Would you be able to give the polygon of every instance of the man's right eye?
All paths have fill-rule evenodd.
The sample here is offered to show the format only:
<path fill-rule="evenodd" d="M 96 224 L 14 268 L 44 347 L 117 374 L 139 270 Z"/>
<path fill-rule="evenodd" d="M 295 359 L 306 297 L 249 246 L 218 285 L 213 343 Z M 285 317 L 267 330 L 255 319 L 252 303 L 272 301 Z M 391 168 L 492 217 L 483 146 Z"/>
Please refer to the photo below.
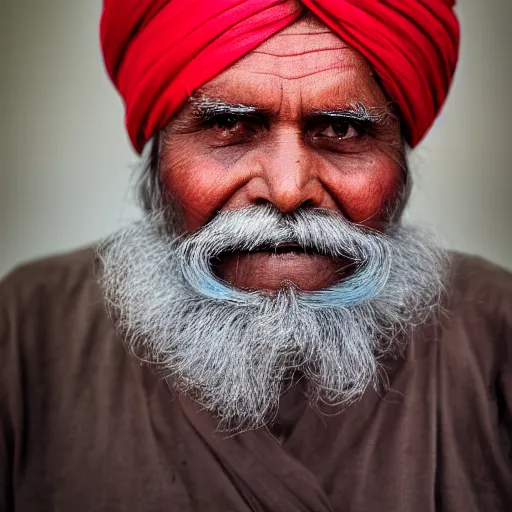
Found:
<path fill-rule="evenodd" d="M 231 130 L 235 128 L 241 120 L 239 116 L 228 114 L 230 115 L 215 116 L 215 118 L 211 119 L 209 123 L 212 127 L 219 129 L 224 129 Z"/>
<path fill-rule="evenodd" d="M 221 114 L 210 117 L 204 124 L 204 128 L 211 132 L 215 140 L 214 144 L 222 146 L 225 145 L 238 144 L 250 141 L 261 131 L 263 127 L 259 119 L 255 116 L 251 116 L 231 114 Z"/>

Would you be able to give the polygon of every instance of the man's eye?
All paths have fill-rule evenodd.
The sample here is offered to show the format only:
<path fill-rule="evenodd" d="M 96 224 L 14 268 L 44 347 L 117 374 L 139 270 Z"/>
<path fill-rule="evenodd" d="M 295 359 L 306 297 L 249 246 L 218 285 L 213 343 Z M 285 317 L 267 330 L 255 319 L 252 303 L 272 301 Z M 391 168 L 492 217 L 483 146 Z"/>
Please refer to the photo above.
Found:
<path fill-rule="evenodd" d="M 238 141 L 249 138 L 257 134 L 260 128 L 257 117 L 241 116 L 230 114 L 218 115 L 208 120 L 205 127 L 215 131 L 218 136 L 225 140 L 235 139 Z"/>
<path fill-rule="evenodd" d="M 335 121 L 333 122 L 325 123 L 316 130 L 315 137 L 323 137 L 333 139 L 344 140 L 359 136 L 358 130 L 350 123 L 346 121 Z"/>
<path fill-rule="evenodd" d="M 264 127 L 260 119 L 256 116 L 229 114 L 220 114 L 209 118 L 206 122 L 203 123 L 203 128 L 207 130 L 212 139 L 212 145 L 220 147 L 240 144 L 254 140 L 257 137 Z"/>
<path fill-rule="evenodd" d="M 241 120 L 239 116 L 231 115 L 227 115 L 223 116 L 217 116 L 211 120 L 210 125 L 214 128 L 218 129 L 223 130 L 233 131 L 241 127 Z"/>

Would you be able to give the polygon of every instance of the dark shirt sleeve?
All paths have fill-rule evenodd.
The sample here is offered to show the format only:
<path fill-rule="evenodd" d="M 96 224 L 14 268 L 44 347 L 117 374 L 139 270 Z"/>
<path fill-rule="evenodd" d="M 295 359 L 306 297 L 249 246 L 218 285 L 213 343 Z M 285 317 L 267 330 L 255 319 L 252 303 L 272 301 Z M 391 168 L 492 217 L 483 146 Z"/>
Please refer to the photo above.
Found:
<path fill-rule="evenodd" d="M 6 512 L 14 510 L 13 495 L 13 488 L 14 460 L 16 447 L 15 432 L 20 415 L 21 407 L 19 390 L 20 386 L 20 369 L 17 344 L 15 342 L 16 331 L 13 317 L 15 313 L 15 300 L 9 291 L 10 287 L 11 275 L 0 282 L 0 510 Z"/>
<path fill-rule="evenodd" d="M 498 380 L 498 398 L 501 402 L 501 411 L 500 411 L 503 436 L 503 443 L 512 468 L 512 287 L 504 303 L 501 313 L 500 334 L 502 345 L 501 362 Z"/>
<path fill-rule="evenodd" d="M 512 374 L 509 367 L 508 369 L 503 371 L 500 384 L 501 386 L 502 397 L 504 401 L 502 415 L 502 423 L 504 431 L 503 434 L 503 440 L 504 448 L 511 464 L 512 467 Z"/>
<path fill-rule="evenodd" d="M 24 328 L 29 316 L 25 306 L 25 298 L 32 296 L 31 275 L 25 276 L 24 266 L 20 266 L 0 281 L 0 512 L 10 512 L 16 509 L 15 492 L 17 481 L 17 476 L 23 468 L 25 454 L 23 449 L 24 429 L 24 412 L 26 408 L 26 393 L 24 389 L 23 373 L 24 357 L 22 348 L 23 344 Z"/>

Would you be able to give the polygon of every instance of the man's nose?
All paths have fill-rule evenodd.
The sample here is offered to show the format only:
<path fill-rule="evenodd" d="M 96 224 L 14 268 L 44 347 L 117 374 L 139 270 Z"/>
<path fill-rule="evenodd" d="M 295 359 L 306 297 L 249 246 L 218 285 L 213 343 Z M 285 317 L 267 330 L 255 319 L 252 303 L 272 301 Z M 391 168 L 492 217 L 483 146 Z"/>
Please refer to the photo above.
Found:
<path fill-rule="evenodd" d="M 258 178 L 253 179 L 249 186 L 249 201 L 254 204 L 270 203 L 283 213 L 291 212 L 303 207 L 329 207 L 324 187 L 318 177 L 314 163 L 314 159 L 301 139 L 300 134 L 290 132 L 281 136 L 279 140 L 260 158 L 261 171 Z"/>

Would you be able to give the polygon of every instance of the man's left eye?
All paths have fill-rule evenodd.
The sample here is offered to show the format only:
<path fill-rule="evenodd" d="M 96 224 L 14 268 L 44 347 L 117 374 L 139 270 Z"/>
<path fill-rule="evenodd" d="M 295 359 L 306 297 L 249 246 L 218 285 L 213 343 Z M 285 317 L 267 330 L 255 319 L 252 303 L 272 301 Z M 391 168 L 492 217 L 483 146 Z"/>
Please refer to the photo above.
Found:
<path fill-rule="evenodd" d="M 350 123 L 346 121 L 333 121 L 335 122 L 326 123 L 319 127 L 320 129 L 316 131 L 315 137 L 323 137 L 342 140 L 356 137 L 360 134 L 355 127 Z"/>

